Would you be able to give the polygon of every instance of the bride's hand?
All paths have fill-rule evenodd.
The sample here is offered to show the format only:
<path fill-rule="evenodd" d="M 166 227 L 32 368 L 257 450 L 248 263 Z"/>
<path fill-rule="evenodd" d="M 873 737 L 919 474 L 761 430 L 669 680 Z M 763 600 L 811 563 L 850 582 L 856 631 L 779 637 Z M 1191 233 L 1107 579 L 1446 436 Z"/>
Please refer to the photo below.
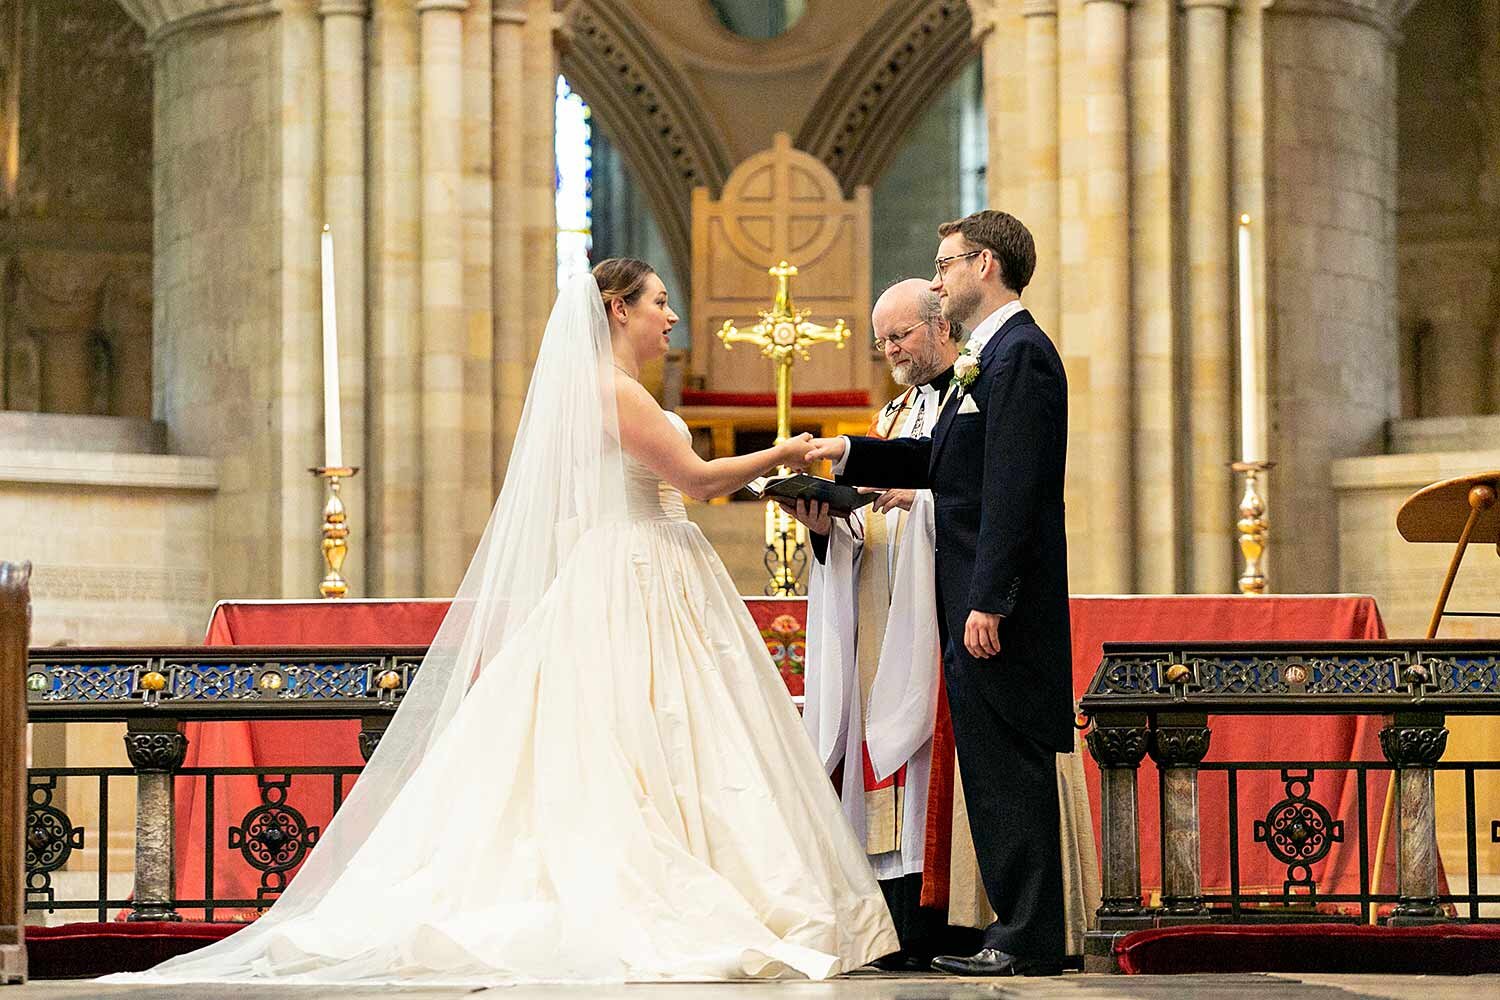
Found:
<path fill-rule="evenodd" d="M 807 458 L 808 463 L 826 460 L 836 463 L 844 457 L 846 446 L 846 438 L 840 437 L 813 439 Z"/>
<path fill-rule="evenodd" d="M 809 465 L 807 454 L 812 444 L 813 439 L 810 433 L 805 432 L 789 438 L 777 445 L 777 449 L 779 453 L 778 464 L 786 466 L 797 471 L 804 471 Z"/>

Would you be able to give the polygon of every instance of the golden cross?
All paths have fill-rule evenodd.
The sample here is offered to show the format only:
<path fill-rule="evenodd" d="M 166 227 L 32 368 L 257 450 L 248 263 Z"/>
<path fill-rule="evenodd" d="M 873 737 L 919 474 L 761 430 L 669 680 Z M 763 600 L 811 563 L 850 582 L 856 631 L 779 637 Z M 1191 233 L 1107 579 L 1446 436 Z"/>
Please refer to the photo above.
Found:
<path fill-rule="evenodd" d="M 834 343 L 841 351 L 851 333 L 841 318 L 830 328 L 807 321 L 808 313 L 794 307 L 789 281 L 799 273 L 797 267 L 783 260 L 767 271 L 778 284 L 771 310 L 759 312 L 760 321 L 746 331 L 739 330 L 732 321 L 726 321 L 717 334 L 728 350 L 736 343 L 754 344 L 776 366 L 777 442 L 789 438 L 792 389 L 792 367 L 795 359 L 809 360 L 808 347 L 821 343 Z M 765 592 L 774 595 L 799 594 L 801 573 L 806 566 L 805 529 L 775 503 L 769 500 L 766 505 L 766 565 L 771 576 Z"/>
<path fill-rule="evenodd" d="M 758 312 L 761 320 L 748 330 L 739 330 L 732 320 L 726 320 L 717 335 L 728 350 L 736 343 L 746 343 L 760 347 L 762 354 L 776 365 L 777 441 L 783 440 L 790 435 L 792 366 L 795 359 L 810 360 L 809 346 L 821 343 L 834 343 L 840 351 L 851 334 L 843 319 L 838 319 L 832 328 L 807 321 L 810 313 L 794 307 L 790 290 L 790 280 L 798 274 L 798 268 L 784 260 L 768 270 L 768 274 L 778 282 L 772 309 Z"/>

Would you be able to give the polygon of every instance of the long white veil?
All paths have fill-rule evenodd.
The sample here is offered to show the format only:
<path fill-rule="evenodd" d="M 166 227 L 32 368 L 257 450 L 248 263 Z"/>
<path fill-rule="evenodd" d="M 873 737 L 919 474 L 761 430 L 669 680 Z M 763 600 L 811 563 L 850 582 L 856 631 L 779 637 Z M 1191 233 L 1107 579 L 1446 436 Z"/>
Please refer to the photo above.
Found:
<path fill-rule="evenodd" d="M 217 979 L 243 975 L 264 951 L 267 935 L 284 922 L 310 911 L 344 872 L 455 713 L 481 668 L 505 669 L 497 654 L 516 635 L 569 560 L 594 558 L 589 545 L 575 544 L 592 529 L 625 519 L 625 495 L 608 326 L 596 279 L 587 273 L 570 279 L 557 298 L 540 348 L 502 490 L 468 570 L 416 676 L 371 759 L 321 839 L 274 906 L 255 923 L 220 942 L 157 966 L 163 977 Z"/>

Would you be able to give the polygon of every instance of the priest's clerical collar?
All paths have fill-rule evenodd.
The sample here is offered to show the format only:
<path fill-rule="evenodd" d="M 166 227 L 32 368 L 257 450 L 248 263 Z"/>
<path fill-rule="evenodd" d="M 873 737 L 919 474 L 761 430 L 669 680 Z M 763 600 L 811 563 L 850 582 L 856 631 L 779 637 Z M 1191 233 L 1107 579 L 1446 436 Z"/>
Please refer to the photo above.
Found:
<path fill-rule="evenodd" d="M 926 383 L 919 387 L 919 389 L 929 390 L 941 394 L 948 388 L 953 376 L 953 368 L 950 366 Z"/>

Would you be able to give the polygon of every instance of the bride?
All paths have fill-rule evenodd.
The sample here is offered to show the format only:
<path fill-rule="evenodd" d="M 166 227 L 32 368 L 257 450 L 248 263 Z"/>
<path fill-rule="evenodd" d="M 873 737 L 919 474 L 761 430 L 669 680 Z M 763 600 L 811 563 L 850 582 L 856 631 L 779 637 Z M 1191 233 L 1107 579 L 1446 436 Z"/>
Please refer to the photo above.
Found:
<path fill-rule="evenodd" d="M 644 262 L 614 258 L 569 281 L 556 302 L 538 357 L 504 486 L 454 603 L 376 753 L 311 856 L 274 906 L 255 923 L 216 944 L 116 981 L 486 985 L 533 981 L 631 981 L 830 976 L 858 967 L 899 948 L 883 898 L 753 622 L 714 550 L 684 512 L 682 492 L 701 499 L 726 494 L 780 465 L 803 465 L 807 434 L 751 455 L 701 461 L 681 418 L 662 410 L 636 379 L 642 364 L 663 356 L 675 317 L 660 278 Z"/>

